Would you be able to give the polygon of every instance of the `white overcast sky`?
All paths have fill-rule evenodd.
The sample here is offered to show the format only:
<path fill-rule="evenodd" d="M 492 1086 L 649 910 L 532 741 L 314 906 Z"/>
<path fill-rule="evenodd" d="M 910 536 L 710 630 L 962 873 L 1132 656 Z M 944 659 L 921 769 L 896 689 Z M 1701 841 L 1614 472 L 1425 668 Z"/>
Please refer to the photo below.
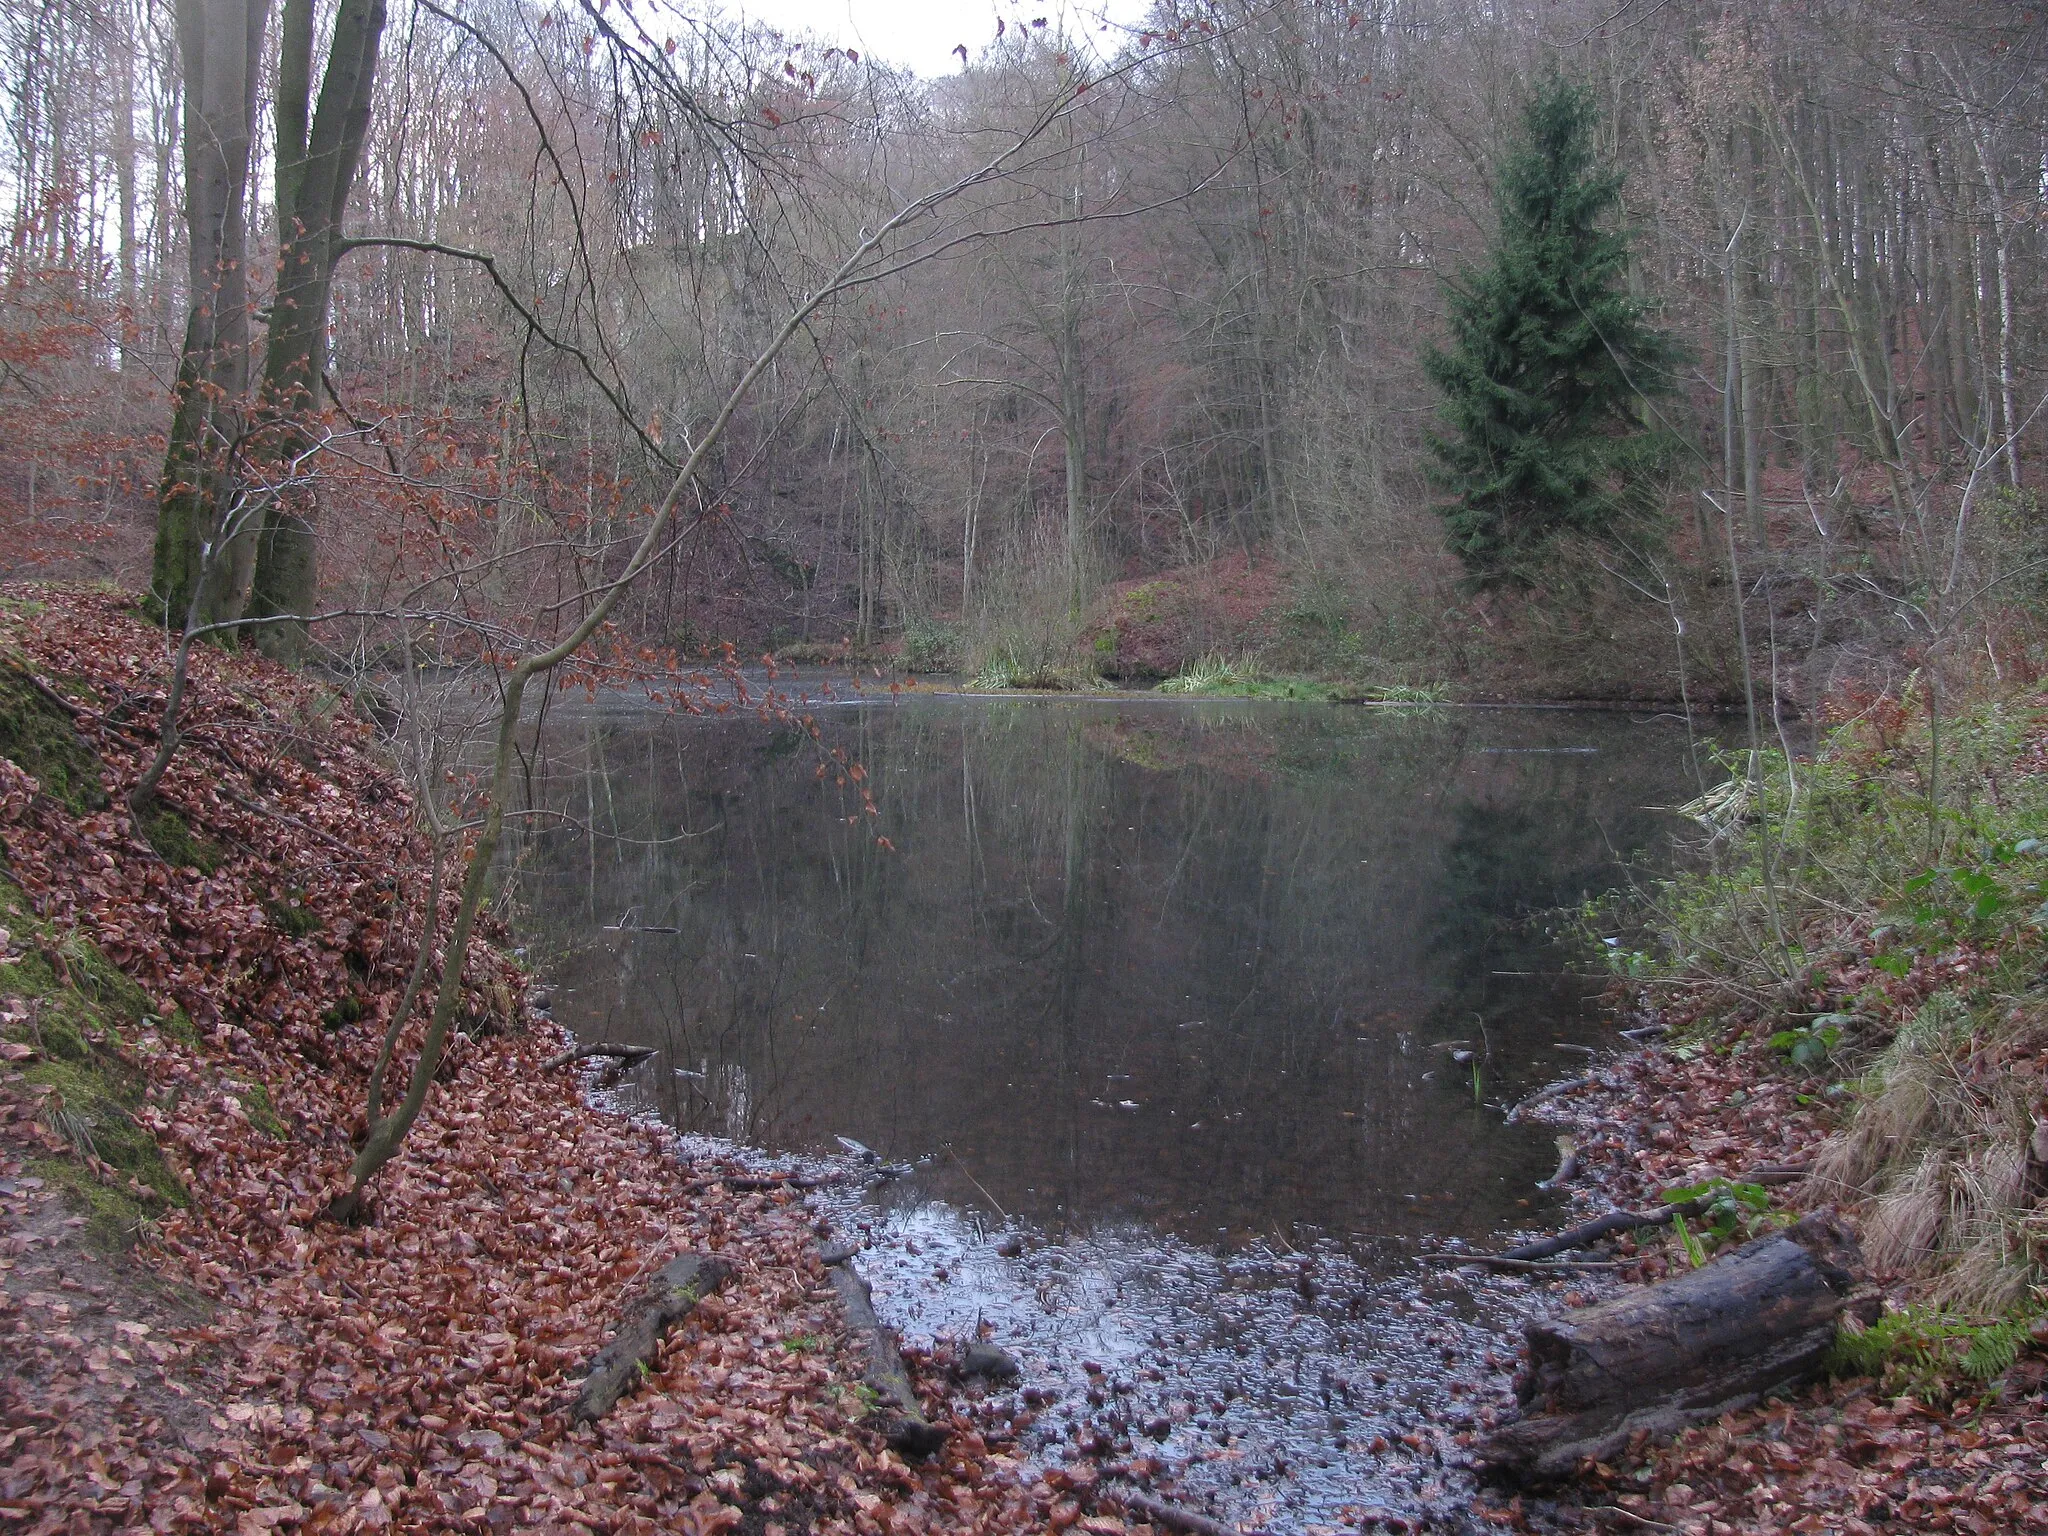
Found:
<path fill-rule="evenodd" d="M 810 31 L 881 59 L 909 67 L 926 78 L 955 73 L 961 65 L 953 47 L 964 44 L 972 57 L 994 38 L 999 15 L 1014 25 L 1040 15 L 1056 20 L 1065 12 L 1070 30 L 1094 37 L 1104 52 L 1114 51 L 1113 35 L 1097 33 L 1104 19 L 1128 26 L 1141 21 L 1148 7 L 1144 0 L 1077 0 L 1063 6 L 1059 0 L 1013 0 L 999 5 L 995 0 L 726 0 L 720 9 L 729 14 L 742 14 L 793 34 Z"/>

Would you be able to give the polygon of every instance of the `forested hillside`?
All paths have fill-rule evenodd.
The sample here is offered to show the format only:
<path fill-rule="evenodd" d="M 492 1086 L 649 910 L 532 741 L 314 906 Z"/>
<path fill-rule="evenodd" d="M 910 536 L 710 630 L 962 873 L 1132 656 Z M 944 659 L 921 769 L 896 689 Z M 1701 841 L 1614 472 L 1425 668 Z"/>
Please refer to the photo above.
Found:
<path fill-rule="evenodd" d="M 652 647 L 898 647 L 911 664 L 1063 677 L 1169 674 L 1203 654 L 1256 653 L 1293 670 L 1535 693 L 1739 697 L 1743 650 L 1795 699 L 1953 650 L 2005 665 L 1999 626 L 2039 593 L 2043 364 L 2048 19 L 2026 5 L 1859 0 L 1706 6 L 1599 0 L 1511 8 L 1456 0 L 1237 0 L 1157 6 L 1141 32 L 1021 12 L 961 40 L 959 73 L 924 81 L 845 49 L 729 23 L 694 7 L 284 0 L 64 0 L 5 9 L 0 502 L 10 568 L 145 576 L 181 619 L 198 569 L 156 526 L 215 527 L 221 573 L 203 617 L 348 611 L 313 637 L 338 652 L 555 639 L 627 565 L 682 461 L 712 436 L 613 625 Z M 1504 178 L 1546 80 L 1582 102 L 1590 177 L 1612 179 L 1613 296 L 1670 344 L 1643 355 L 1599 432 L 1655 432 L 1663 452 L 1602 473 L 1596 510 L 1478 570 L 1446 540 L 1444 373 L 1427 362 L 1501 253 Z"/>

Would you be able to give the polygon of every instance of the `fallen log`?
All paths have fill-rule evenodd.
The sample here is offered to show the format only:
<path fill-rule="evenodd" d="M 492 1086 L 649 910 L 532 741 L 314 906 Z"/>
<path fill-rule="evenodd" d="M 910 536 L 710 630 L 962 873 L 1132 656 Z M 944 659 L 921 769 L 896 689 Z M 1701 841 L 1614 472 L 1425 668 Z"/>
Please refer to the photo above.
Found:
<path fill-rule="evenodd" d="M 1527 1097 L 1510 1108 L 1505 1117 L 1505 1124 L 1515 1124 L 1523 1113 L 1553 1099 L 1595 1085 L 1598 1079 L 1590 1074 L 1552 1084 Z"/>
<path fill-rule="evenodd" d="M 1224 1523 L 1180 1505 L 1173 1504 L 1136 1490 L 1114 1485 L 1096 1488 L 1096 1502 L 1120 1508 L 1132 1515 L 1163 1529 L 1182 1533 L 1186 1536 L 1245 1536 L 1237 1526 Z"/>
<path fill-rule="evenodd" d="M 828 1278 L 845 1311 L 848 1329 L 865 1356 L 862 1384 L 877 1397 L 873 1412 L 877 1427 L 893 1449 L 916 1456 L 930 1455 L 942 1447 L 950 1431 L 926 1420 L 906 1371 L 895 1334 L 881 1323 L 873 1309 L 870 1286 L 849 1261 L 827 1266 Z"/>
<path fill-rule="evenodd" d="M 572 1424 L 595 1421 L 611 1409 L 638 1376 L 642 1365 L 652 1362 L 665 1332 L 690 1314 L 702 1299 L 718 1289 L 731 1274 L 731 1265 L 716 1257 L 685 1253 L 663 1267 L 608 1343 L 591 1361 L 569 1416 Z"/>
<path fill-rule="evenodd" d="M 615 1059 L 622 1068 L 629 1068 L 658 1054 L 654 1048 L 613 1042 L 598 1042 L 574 1047 L 548 1059 L 543 1065 L 543 1070 L 555 1070 L 582 1060 L 602 1057 Z"/>
<path fill-rule="evenodd" d="M 1667 1436 L 1802 1382 L 1814 1374 L 1835 1338 L 1840 1315 L 1851 1307 L 1875 1320 L 1875 1293 L 1858 1291 L 1859 1252 L 1852 1236 L 1830 1213 L 1815 1213 L 1787 1230 L 1745 1244 L 1698 1270 L 1658 1285 L 1634 1288 L 1586 1309 L 1531 1323 L 1526 1329 L 1529 1363 L 1516 1388 L 1524 1416 L 1493 1431 L 1478 1449 L 1477 1464 L 1483 1478 L 1514 1486 L 1537 1486 L 1570 1478 L 1585 1462 L 1610 1459 L 1637 1433 Z"/>
<path fill-rule="evenodd" d="M 1690 1201 L 1666 1206 L 1654 1212 L 1611 1212 L 1579 1224 L 1553 1236 L 1519 1245 L 1493 1257 L 1519 1261 L 1543 1259 L 1584 1246 L 1612 1233 L 1667 1224 L 1677 1217 L 1693 1218 L 1703 1209 L 1703 1202 Z"/>

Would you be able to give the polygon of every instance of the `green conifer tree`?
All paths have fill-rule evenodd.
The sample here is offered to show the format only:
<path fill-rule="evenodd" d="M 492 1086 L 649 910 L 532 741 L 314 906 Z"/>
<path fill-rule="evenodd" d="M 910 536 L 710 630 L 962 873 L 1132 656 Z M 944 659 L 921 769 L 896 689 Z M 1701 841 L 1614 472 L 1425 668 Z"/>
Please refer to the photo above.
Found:
<path fill-rule="evenodd" d="M 1454 498 L 1440 506 L 1453 548 L 1479 583 L 1527 582 L 1530 558 L 1560 531 L 1603 532 L 1628 510 L 1654 501 L 1675 439 L 1643 423 L 1643 400 L 1672 390 L 1672 366 L 1683 354 L 1675 340 L 1649 322 L 1649 307 L 1625 291 L 1629 233 L 1610 217 L 1618 207 L 1623 174 L 1600 163 L 1593 141 L 1598 112 L 1587 92 L 1553 75 L 1539 86 L 1525 110 L 1521 136 L 1497 169 L 1494 193 L 1498 225 L 1488 265 L 1446 285 L 1452 344 L 1425 356 L 1426 371 L 1441 393 L 1442 434 L 1431 436 L 1438 485 Z"/>

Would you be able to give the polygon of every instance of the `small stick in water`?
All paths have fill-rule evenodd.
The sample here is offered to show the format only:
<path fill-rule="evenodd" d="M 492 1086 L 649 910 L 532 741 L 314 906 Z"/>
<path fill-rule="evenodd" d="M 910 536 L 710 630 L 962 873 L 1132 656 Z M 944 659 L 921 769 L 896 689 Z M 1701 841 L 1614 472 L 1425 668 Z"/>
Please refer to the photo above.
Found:
<path fill-rule="evenodd" d="M 1538 1183 L 1537 1188 L 1551 1190 L 1560 1188 L 1576 1175 L 1579 1169 L 1578 1148 L 1575 1136 L 1559 1135 L 1555 1143 L 1560 1155 L 1560 1163 L 1551 1179 Z"/>

